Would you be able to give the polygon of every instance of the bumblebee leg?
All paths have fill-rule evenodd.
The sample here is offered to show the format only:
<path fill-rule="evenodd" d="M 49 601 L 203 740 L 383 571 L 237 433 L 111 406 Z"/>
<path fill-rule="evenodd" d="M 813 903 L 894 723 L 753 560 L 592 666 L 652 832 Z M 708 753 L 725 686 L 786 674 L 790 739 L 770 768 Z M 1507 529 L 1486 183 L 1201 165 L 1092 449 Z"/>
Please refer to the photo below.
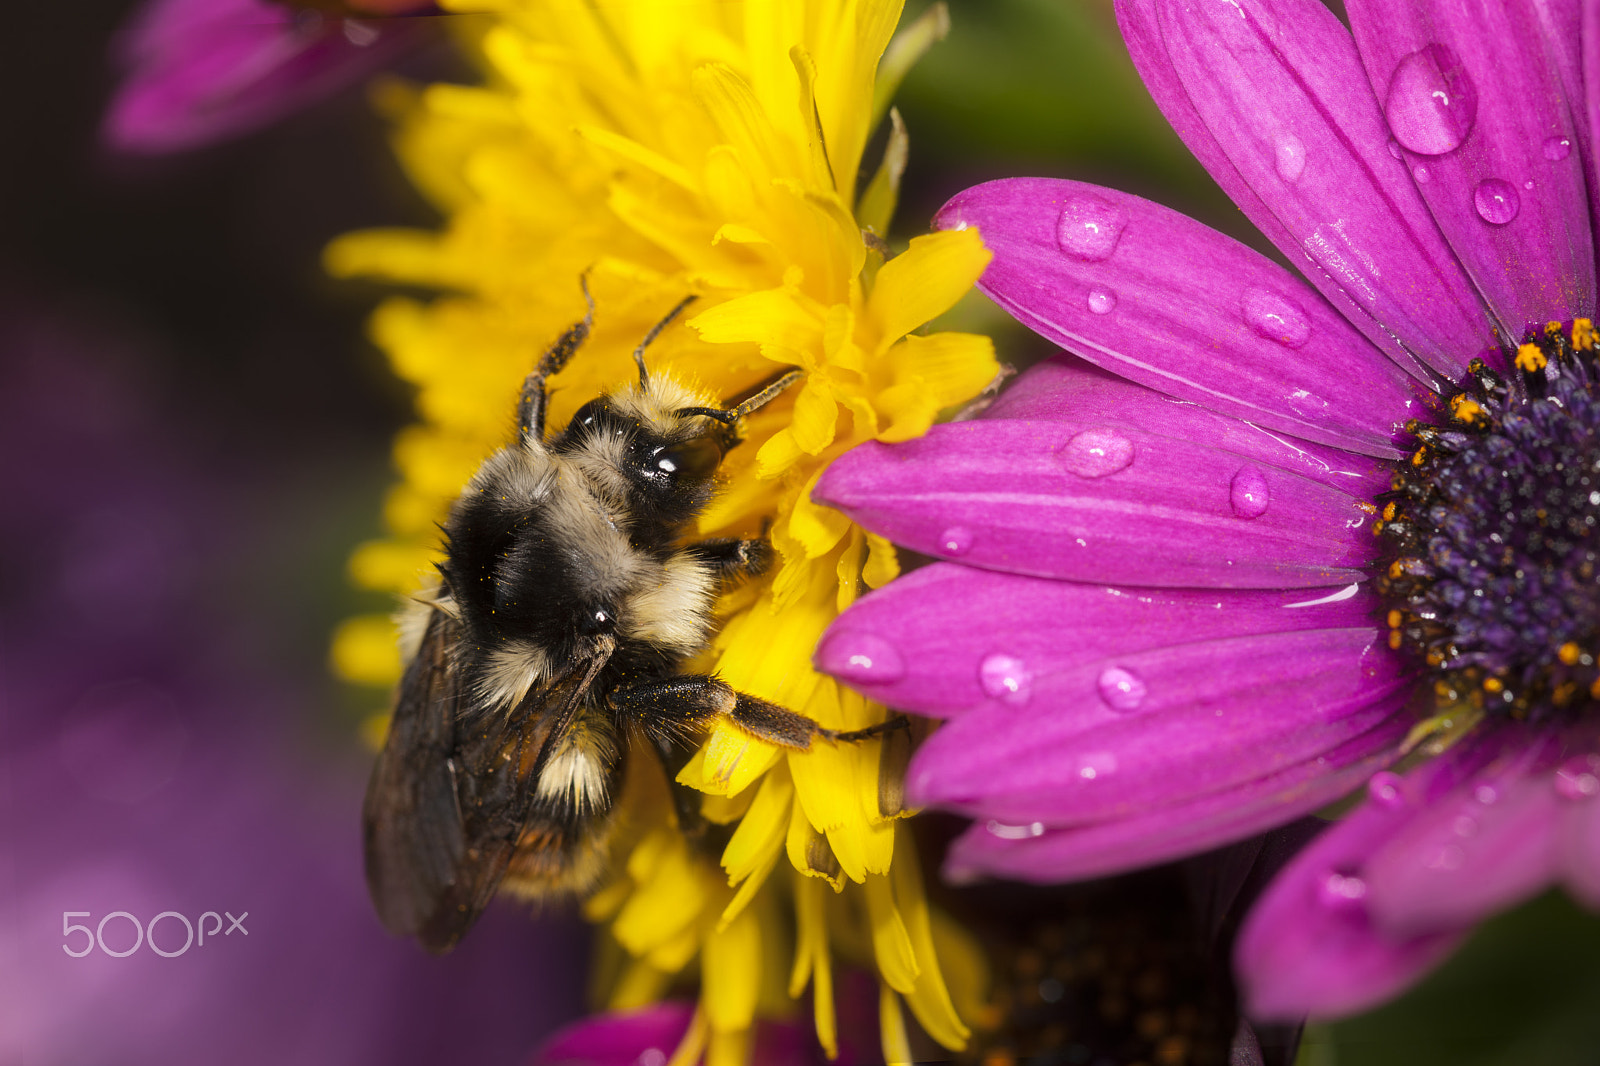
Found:
<path fill-rule="evenodd" d="M 718 716 L 726 716 L 741 729 L 767 742 L 798 750 L 809 750 L 814 736 L 837 742 L 860 741 L 909 726 L 909 720 L 903 714 L 861 730 L 837 731 L 820 726 L 814 720 L 757 697 L 735 691 L 721 679 L 700 675 L 685 675 L 613 690 L 611 701 L 624 720 L 632 720 L 653 739 L 661 735 L 675 740 L 696 734 Z"/>
<path fill-rule="evenodd" d="M 686 547 L 687 552 L 705 563 L 724 588 L 745 578 L 759 575 L 768 569 L 773 559 L 773 552 L 769 543 L 761 539 L 718 538 L 699 542 Z"/>
<path fill-rule="evenodd" d="M 517 424 L 523 437 L 531 435 L 537 439 L 543 439 L 547 398 L 545 390 L 545 380 L 562 369 L 575 351 L 586 339 L 592 327 L 595 303 L 588 289 L 586 277 L 580 277 L 580 283 L 587 306 L 585 316 L 566 330 L 543 356 L 533 371 L 525 378 L 519 397 L 517 409 Z"/>

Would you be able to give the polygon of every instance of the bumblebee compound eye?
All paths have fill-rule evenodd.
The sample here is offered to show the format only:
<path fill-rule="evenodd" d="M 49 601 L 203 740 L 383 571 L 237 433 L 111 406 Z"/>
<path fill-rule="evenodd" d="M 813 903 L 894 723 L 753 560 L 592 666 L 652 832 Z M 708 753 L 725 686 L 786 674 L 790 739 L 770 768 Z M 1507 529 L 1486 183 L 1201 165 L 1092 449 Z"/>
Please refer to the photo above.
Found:
<path fill-rule="evenodd" d="M 584 435 L 592 431 L 611 417 L 611 407 L 605 398 L 597 398 L 582 405 L 569 422 L 564 434 L 569 437 Z"/>
<path fill-rule="evenodd" d="M 673 484 L 689 481 L 704 481 L 711 477 L 722 458 L 722 450 L 714 439 L 708 436 L 652 449 L 646 460 L 643 474 L 652 480 Z"/>

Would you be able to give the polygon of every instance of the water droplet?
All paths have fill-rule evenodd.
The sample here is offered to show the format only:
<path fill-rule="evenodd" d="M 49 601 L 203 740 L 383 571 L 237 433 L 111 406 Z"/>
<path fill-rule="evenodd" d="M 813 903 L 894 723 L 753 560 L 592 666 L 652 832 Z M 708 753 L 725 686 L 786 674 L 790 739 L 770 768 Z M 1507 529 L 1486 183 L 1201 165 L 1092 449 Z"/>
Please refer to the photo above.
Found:
<path fill-rule="evenodd" d="M 1115 771 L 1118 764 L 1115 755 L 1110 752 L 1095 752 L 1082 756 L 1079 760 L 1077 773 L 1080 779 L 1087 781 L 1107 777 Z"/>
<path fill-rule="evenodd" d="M 1275 144 L 1275 167 L 1280 179 L 1293 184 L 1299 180 L 1305 168 L 1306 158 L 1306 149 L 1300 139 L 1291 133 L 1285 133 L 1278 138 Z"/>
<path fill-rule="evenodd" d="M 1571 141 L 1568 137 L 1555 136 L 1545 140 L 1542 145 L 1542 151 L 1544 158 L 1550 161 L 1559 161 L 1567 158 L 1571 150 Z"/>
<path fill-rule="evenodd" d="M 1460 838 L 1469 838 L 1475 835 L 1479 828 L 1477 820 L 1470 816 L 1463 814 L 1456 817 L 1452 823 L 1453 832 Z"/>
<path fill-rule="evenodd" d="M 1095 289 L 1090 292 L 1087 302 L 1089 308 L 1093 313 L 1101 315 L 1107 314 L 1115 309 L 1117 302 L 1115 294 L 1103 289 Z"/>
<path fill-rule="evenodd" d="M 1392 138 L 1387 141 L 1387 147 L 1391 156 L 1397 160 L 1403 160 L 1403 152 L 1398 142 Z"/>
<path fill-rule="evenodd" d="M 1035 822 L 1024 825 L 1013 825 L 990 819 L 986 824 L 987 831 L 998 838 L 1011 840 L 1026 839 L 1042 835 L 1045 830 L 1043 823 Z"/>
<path fill-rule="evenodd" d="M 1013 706 L 1024 706 L 1032 696 L 1033 675 L 1019 658 L 997 652 L 982 660 L 979 669 L 980 684 L 987 695 Z"/>
<path fill-rule="evenodd" d="M 1499 795 L 1498 791 L 1491 785 L 1483 784 L 1474 788 L 1473 797 L 1480 805 L 1489 806 L 1497 802 Z"/>
<path fill-rule="evenodd" d="M 1131 464 L 1135 453 L 1132 443 L 1120 434 L 1108 429 L 1089 429 L 1078 433 L 1069 440 L 1060 452 L 1061 461 L 1069 470 L 1083 477 L 1097 478 L 1116 473 Z"/>
<path fill-rule="evenodd" d="M 1480 217 L 1491 224 L 1502 225 L 1510 222 L 1517 216 L 1520 206 L 1519 194 L 1511 184 L 1498 178 L 1488 178 L 1480 182 L 1474 192 L 1474 203 Z"/>
<path fill-rule="evenodd" d="M 1057 235 L 1059 245 L 1064 252 L 1078 259 L 1094 262 L 1103 261 L 1111 256 L 1127 222 L 1126 216 L 1113 204 L 1099 198 L 1090 196 L 1077 196 L 1069 199 L 1063 208 L 1059 219 Z"/>
<path fill-rule="evenodd" d="M 946 555 L 954 557 L 962 556 L 969 552 L 973 543 L 973 535 L 971 530 L 963 526 L 954 526 L 944 531 L 940 536 L 938 542 L 939 549 Z"/>
<path fill-rule="evenodd" d="M 1230 489 L 1230 503 L 1235 516 L 1246 519 L 1256 519 L 1267 512 L 1270 501 L 1269 487 L 1263 473 L 1254 465 L 1246 465 L 1238 470 L 1231 480 Z"/>
<path fill-rule="evenodd" d="M 1353 874 L 1345 874 L 1335 870 L 1328 870 L 1318 884 L 1318 899 L 1323 905 L 1334 909 L 1345 910 L 1358 907 L 1367 894 L 1367 885 L 1363 878 Z"/>
<path fill-rule="evenodd" d="M 1555 775 L 1554 784 L 1558 794 L 1569 800 L 1579 800 L 1591 798 L 1600 793 L 1600 755 L 1588 754 L 1573 757 L 1562 764 Z"/>
<path fill-rule="evenodd" d="M 1245 291 L 1242 302 L 1243 317 L 1252 330 L 1260 336 L 1294 349 L 1302 347 L 1311 335 L 1311 324 L 1305 312 L 1297 305 L 1281 295 L 1259 287 L 1250 287 Z"/>
<path fill-rule="evenodd" d="M 1431 173 L 1427 167 L 1423 165 L 1419 165 L 1414 168 L 1412 172 L 1414 180 L 1419 184 L 1427 184 L 1431 179 Z"/>
<path fill-rule="evenodd" d="M 1476 119 L 1477 98 L 1475 86 L 1456 54 L 1444 45 L 1431 44 L 1402 58 L 1391 77 L 1384 109 L 1392 134 L 1406 148 L 1422 155 L 1442 155 L 1459 147 L 1471 130 Z"/>
<path fill-rule="evenodd" d="M 1133 673 L 1121 667 L 1112 667 L 1105 670 L 1098 676 L 1097 687 L 1101 697 L 1114 711 L 1129 712 L 1136 710 L 1142 703 L 1148 691 L 1145 683 Z"/>
<path fill-rule="evenodd" d="M 1370 800 L 1380 806 L 1393 810 L 1402 808 L 1407 803 L 1404 780 L 1401 776 L 1390 771 L 1380 771 L 1372 776 L 1368 784 L 1368 792 Z"/>
<path fill-rule="evenodd" d="M 883 638 L 875 634 L 861 631 L 839 630 L 827 635 L 817 650 L 816 657 L 817 665 L 823 670 L 849 682 L 872 684 L 888 684 L 905 677 L 905 663 L 897 649 Z"/>

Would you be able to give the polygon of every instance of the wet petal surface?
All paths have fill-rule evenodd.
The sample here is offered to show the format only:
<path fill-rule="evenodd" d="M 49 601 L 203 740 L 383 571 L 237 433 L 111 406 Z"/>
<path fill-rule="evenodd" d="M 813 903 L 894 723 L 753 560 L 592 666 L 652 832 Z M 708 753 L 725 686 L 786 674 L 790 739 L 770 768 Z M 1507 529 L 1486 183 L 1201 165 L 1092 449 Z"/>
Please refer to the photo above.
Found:
<path fill-rule="evenodd" d="M 1482 307 L 1401 162 L 1388 148 L 1388 133 L 1349 33 L 1318 0 L 1240 0 L 1236 3 L 1182 3 L 1175 0 L 1123 0 L 1117 11 L 1131 53 L 1167 118 L 1232 198 L 1293 263 L 1305 264 L 1310 281 L 1372 341 L 1406 367 L 1416 367 L 1413 352 L 1436 373 L 1455 379 L 1492 334 Z"/>

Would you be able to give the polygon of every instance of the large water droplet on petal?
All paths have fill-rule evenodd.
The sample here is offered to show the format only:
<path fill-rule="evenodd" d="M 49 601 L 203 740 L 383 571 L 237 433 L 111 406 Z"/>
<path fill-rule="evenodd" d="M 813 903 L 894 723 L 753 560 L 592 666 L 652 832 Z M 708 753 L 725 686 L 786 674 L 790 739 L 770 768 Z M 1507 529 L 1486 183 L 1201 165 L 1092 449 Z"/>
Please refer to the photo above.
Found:
<path fill-rule="evenodd" d="M 1013 706 L 1023 706 L 1031 699 L 1033 676 L 1021 659 L 997 652 L 988 656 L 981 662 L 979 669 L 980 684 L 987 695 Z"/>
<path fill-rule="evenodd" d="M 1143 703 L 1148 691 L 1146 684 L 1136 675 L 1121 667 L 1112 667 L 1103 671 L 1098 677 L 1097 686 L 1100 696 L 1113 710 L 1124 713 L 1134 711 Z"/>
<path fill-rule="evenodd" d="M 1512 221 L 1518 213 L 1520 206 L 1520 197 L 1513 185 L 1499 178 L 1489 178 L 1480 182 L 1474 192 L 1474 204 L 1479 215 L 1487 222 L 1498 225 L 1503 225 Z"/>
<path fill-rule="evenodd" d="M 886 684 L 899 680 L 906 675 L 904 660 L 896 648 L 883 638 L 873 633 L 841 630 L 829 634 L 817 649 L 817 664 L 823 670 L 850 682 L 872 684 Z"/>
<path fill-rule="evenodd" d="M 1291 183 L 1298 182 L 1305 169 L 1306 159 L 1306 149 L 1301 139 L 1290 133 L 1285 133 L 1276 140 L 1274 147 L 1276 172 L 1283 181 Z"/>
<path fill-rule="evenodd" d="M 1243 317 L 1252 330 L 1260 336 L 1296 349 L 1303 347 L 1311 333 L 1311 324 L 1303 309 L 1285 297 L 1264 288 L 1250 287 L 1245 291 L 1242 302 Z"/>
<path fill-rule="evenodd" d="M 1380 771 L 1372 776 L 1368 783 L 1368 794 L 1372 802 L 1387 809 L 1395 810 L 1404 807 L 1407 802 L 1404 779 L 1398 774 L 1388 771 Z"/>
<path fill-rule="evenodd" d="M 1069 199 L 1063 208 L 1059 219 L 1057 236 L 1059 245 L 1065 253 L 1081 260 L 1097 262 L 1110 258 L 1127 223 L 1126 216 L 1113 204 L 1099 198 L 1090 196 L 1076 196 Z"/>
<path fill-rule="evenodd" d="M 1455 53 L 1442 44 L 1431 44 L 1402 58 L 1391 77 L 1384 109 L 1392 134 L 1406 148 L 1422 155 L 1442 155 L 1459 147 L 1471 131 L 1476 118 L 1477 98 L 1475 85 Z"/>
<path fill-rule="evenodd" d="M 1328 870 L 1319 881 L 1317 894 L 1318 900 L 1322 905 L 1338 910 L 1346 910 L 1359 907 L 1367 892 L 1367 885 L 1361 877 L 1353 874 L 1345 874 L 1335 870 Z"/>
<path fill-rule="evenodd" d="M 1238 470 L 1230 481 L 1230 504 L 1235 516 L 1246 519 L 1256 519 L 1267 512 L 1270 501 L 1270 493 L 1267 481 L 1260 469 L 1252 465 L 1246 465 Z"/>
<path fill-rule="evenodd" d="M 1566 799 L 1575 800 L 1589 799 L 1600 793 L 1600 756 L 1593 753 L 1572 757 L 1561 765 L 1555 776 L 1554 783 L 1557 793 Z"/>
<path fill-rule="evenodd" d="M 1101 315 L 1108 314 L 1115 309 L 1117 302 L 1115 294 L 1107 290 L 1101 289 L 1095 289 L 1090 292 L 1087 300 L 1087 304 L 1092 313 Z"/>
<path fill-rule="evenodd" d="M 1070 471 L 1084 477 L 1097 478 L 1115 473 L 1130 465 L 1134 456 L 1134 446 L 1128 439 L 1109 429 L 1089 429 L 1078 433 L 1067 442 L 1060 452 L 1061 461 Z"/>
<path fill-rule="evenodd" d="M 965 526 L 954 526 L 942 532 L 937 543 L 941 552 L 948 556 L 957 557 L 964 555 L 971 550 L 973 542 L 973 532 Z"/>
<path fill-rule="evenodd" d="M 1545 159 L 1553 162 L 1563 160 L 1571 153 L 1571 140 L 1566 137 L 1557 136 L 1546 139 L 1542 144 L 1542 153 Z"/>

